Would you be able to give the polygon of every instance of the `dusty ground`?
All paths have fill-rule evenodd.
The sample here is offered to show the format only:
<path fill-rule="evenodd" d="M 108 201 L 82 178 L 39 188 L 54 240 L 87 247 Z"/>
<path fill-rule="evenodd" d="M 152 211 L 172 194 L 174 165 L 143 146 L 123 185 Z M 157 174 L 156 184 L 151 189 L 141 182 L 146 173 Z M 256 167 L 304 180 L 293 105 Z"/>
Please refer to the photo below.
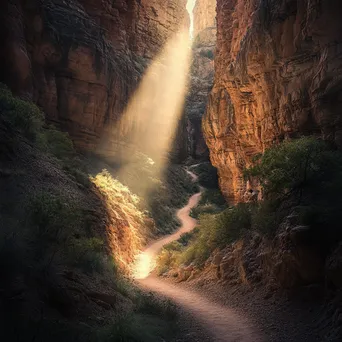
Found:
<path fill-rule="evenodd" d="M 181 289 L 189 289 L 198 293 L 209 300 L 213 305 L 217 304 L 227 308 L 243 319 L 256 330 L 262 341 L 273 342 L 299 342 L 338 341 L 331 338 L 325 339 L 322 327 L 324 325 L 325 311 L 321 302 L 308 295 L 308 291 L 294 297 L 283 294 L 274 294 L 269 299 L 267 293 L 264 288 L 247 288 L 240 285 L 234 286 L 227 286 L 213 282 L 201 283 L 189 282 L 191 283 L 178 283 L 177 287 Z M 220 341 L 215 338 L 214 341 Z"/>

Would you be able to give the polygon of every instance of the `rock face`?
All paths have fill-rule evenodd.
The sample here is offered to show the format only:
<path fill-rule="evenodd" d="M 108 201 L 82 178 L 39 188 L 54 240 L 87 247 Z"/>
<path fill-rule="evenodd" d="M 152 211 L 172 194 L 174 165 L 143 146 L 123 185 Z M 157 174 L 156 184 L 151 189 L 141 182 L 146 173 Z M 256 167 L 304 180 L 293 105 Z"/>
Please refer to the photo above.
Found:
<path fill-rule="evenodd" d="M 221 189 L 231 205 L 241 200 L 247 186 L 242 176 L 243 169 L 250 164 L 253 157 L 275 142 L 305 134 L 317 134 L 336 143 L 341 146 L 342 129 L 341 100 L 342 80 L 340 76 L 342 69 L 342 23 L 340 19 L 342 12 L 342 3 L 338 0 L 309 1 L 283 0 L 217 0 L 217 48 L 215 62 L 215 83 L 210 96 L 208 108 L 204 121 L 204 130 L 213 165 L 218 168 Z"/>
<path fill-rule="evenodd" d="M 195 159 L 208 159 L 208 149 L 204 140 L 202 130 L 202 118 L 205 112 L 208 96 L 212 88 L 214 79 L 214 61 L 216 41 L 216 0 L 197 0 L 194 10 L 194 30 L 193 35 L 194 39 L 193 48 L 193 60 L 191 72 L 191 77 L 189 91 L 185 109 L 186 125 L 186 130 L 188 138 L 188 154 Z"/>
<path fill-rule="evenodd" d="M 64 1 L 60 0 L 28 1 L 3 1 L 1 5 L 1 30 L 0 42 L 2 46 L 0 58 L 1 66 L 0 80 L 10 85 L 13 90 L 22 95 L 26 94 L 46 112 L 49 121 L 59 125 L 69 132 L 76 144 L 83 149 L 94 149 L 104 131 L 111 131 L 123 112 L 146 67 L 171 37 L 182 28 L 190 25 L 186 9 L 186 0 L 172 0 L 168 1 L 126 0 L 111 1 L 81 0 Z"/>

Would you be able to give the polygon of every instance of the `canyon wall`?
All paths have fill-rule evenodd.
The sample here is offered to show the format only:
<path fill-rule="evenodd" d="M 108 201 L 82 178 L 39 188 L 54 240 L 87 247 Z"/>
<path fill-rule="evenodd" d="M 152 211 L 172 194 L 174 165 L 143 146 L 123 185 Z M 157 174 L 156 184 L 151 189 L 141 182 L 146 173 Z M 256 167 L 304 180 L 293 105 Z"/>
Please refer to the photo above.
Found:
<path fill-rule="evenodd" d="M 8 0 L 0 5 L 1 14 L 0 43 L 2 47 L 0 55 L 0 81 L 7 83 L 17 94 L 30 98 L 40 106 L 47 115 L 48 121 L 58 125 L 63 129 L 68 131 L 76 144 L 80 149 L 93 150 L 98 144 L 101 136 L 109 132 L 119 140 L 133 127 L 135 122 L 126 123 L 132 127 L 124 127 L 125 133 L 114 129 L 146 68 L 168 40 L 180 30 L 189 26 L 189 19 L 186 9 L 186 0 L 120 0 L 116 1 L 78 0 L 67 1 L 57 0 L 30 1 Z"/>
<path fill-rule="evenodd" d="M 209 94 L 212 88 L 214 79 L 214 61 L 216 42 L 216 0 L 197 0 L 193 13 L 194 17 L 193 45 L 192 50 L 193 55 L 190 79 L 189 92 L 185 107 L 185 121 L 187 138 L 188 154 L 195 159 L 208 159 L 208 149 L 204 140 L 201 124 L 206 107 Z"/>
<path fill-rule="evenodd" d="M 250 164 L 253 157 L 272 144 L 287 138 L 292 138 L 313 133 L 335 142 L 338 146 L 342 146 L 342 91 L 342 23 L 340 19 L 342 12 L 342 1 L 335 0 L 217 0 L 217 47 L 215 61 L 215 80 L 203 126 L 213 165 L 218 168 L 221 189 L 230 204 L 240 201 L 249 186 L 243 178 L 243 169 Z"/>

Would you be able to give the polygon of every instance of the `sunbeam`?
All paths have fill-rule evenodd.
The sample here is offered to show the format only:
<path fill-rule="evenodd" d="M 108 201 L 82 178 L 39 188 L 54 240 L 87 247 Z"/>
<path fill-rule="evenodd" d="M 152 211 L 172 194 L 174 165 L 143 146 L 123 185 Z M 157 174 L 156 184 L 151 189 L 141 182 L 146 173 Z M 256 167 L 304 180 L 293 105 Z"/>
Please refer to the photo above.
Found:
<path fill-rule="evenodd" d="M 132 97 L 117 126 L 112 133 L 119 132 L 125 135 L 128 145 L 136 146 L 138 150 L 148 156 L 149 164 L 153 165 L 152 171 L 148 176 L 157 179 L 161 179 L 168 162 L 168 158 L 183 110 L 184 101 L 186 95 L 191 53 L 189 36 L 189 32 L 184 29 L 169 40 L 161 52 L 154 60 L 147 70 L 136 92 Z M 136 167 L 136 155 L 125 152 L 125 161 L 121 166 L 117 174 L 118 178 L 131 173 Z M 143 179 L 139 179 L 140 196 L 148 201 L 152 194 L 154 183 Z M 145 273 L 150 271 L 150 259 L 145 256 L 136 263 L 134 273 Z"/>

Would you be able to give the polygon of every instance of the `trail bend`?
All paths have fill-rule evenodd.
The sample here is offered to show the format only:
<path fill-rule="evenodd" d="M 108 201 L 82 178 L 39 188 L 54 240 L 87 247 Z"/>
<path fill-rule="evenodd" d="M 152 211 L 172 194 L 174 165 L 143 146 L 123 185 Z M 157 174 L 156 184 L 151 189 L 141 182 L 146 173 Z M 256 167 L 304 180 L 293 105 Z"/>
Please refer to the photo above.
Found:
<path fill-rule="evenodd" d="M 159 278 L 155 274 L 150 274 L 153 268 L 156 257 L 163 246 L 177 239 L 183 234 L 192 230 L 196 227 L 197 221 L 190 216 L 190 212 L 192 208 L 196 207 L 200 200 L 203 189 L 200 192 L 192 196 L 186 206 L 182 208 L 176 213 L 181 222 L 181 227 L 177 232 L 154 242 L 141 254 L 140 263 L 149 265 L 142 273 L 137 275 L 138 282 L 142 288 L 159 294 L 170 299 L 184 310 L 191 314 L 204 328 L 210 335 L 213 341 L 226 342 L 260 342 L 264 340 L 245 317 L 243 317 L 228 307 L 213 302 L 199 293 L 168 282 Z M 195 182 L 198 178 L 194 173 L 187 171 Z"/>

